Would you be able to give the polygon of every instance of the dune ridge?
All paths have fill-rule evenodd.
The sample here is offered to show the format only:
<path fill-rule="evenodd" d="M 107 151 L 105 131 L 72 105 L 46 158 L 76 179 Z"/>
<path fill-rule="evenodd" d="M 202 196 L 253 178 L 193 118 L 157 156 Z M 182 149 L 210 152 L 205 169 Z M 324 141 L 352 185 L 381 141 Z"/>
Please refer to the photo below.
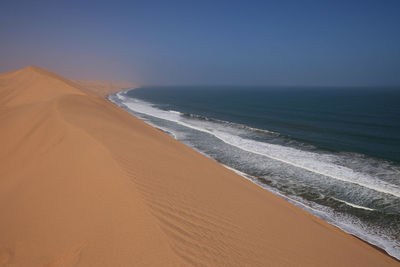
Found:
<path fill-rule="evenodd" d="M 115 93 L 124 89 L 130 89 L 134 88 L 139 87 L 139 85 L 131 82 L 122 82 L 110 81 L 82 80 L 73 80 L 73 82 L 81 88 L 81 90 L 89 94 L 95 95 L 99 96 L 104 97 L 110 94 Z"/>
<path fill-rule="evenodd" d="M 243 266 L 399 266 L 398 262 L 354 237 L 349 235 L 277 197 L 145 123 L 101 97 L 119 88 L 96 83 L 81 83 L 64 78 L 47 70 L 33 66 L 0 75 L 0 164 L 0 266 Z"/>

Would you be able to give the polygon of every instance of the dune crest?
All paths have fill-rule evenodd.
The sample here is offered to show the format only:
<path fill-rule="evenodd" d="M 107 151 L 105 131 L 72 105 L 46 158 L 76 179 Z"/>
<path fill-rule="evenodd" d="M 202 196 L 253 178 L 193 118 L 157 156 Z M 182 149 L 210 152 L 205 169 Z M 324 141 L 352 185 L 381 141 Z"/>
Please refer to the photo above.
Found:
<path fill-rule="evenodd" d="M 136 118 L 102 98 L 108 85 L 80 83 L 69 80 L 47 70 L 33 66 L 0 75 L 0 145 L 0 266 L 175 266 L 179 265 L 220 266 L 399 266 L 398 262 L 368 245 L 262 189 Z M 103 88 L 96 94 L 96 88 Z"/>

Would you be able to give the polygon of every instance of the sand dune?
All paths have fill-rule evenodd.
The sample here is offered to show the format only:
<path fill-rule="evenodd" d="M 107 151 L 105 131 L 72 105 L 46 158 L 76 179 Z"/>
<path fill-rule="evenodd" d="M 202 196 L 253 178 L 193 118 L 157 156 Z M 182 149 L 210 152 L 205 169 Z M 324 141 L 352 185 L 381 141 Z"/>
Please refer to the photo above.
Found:
<path fill-rule="evenodd" d="M 0 75 L 0 213 L 0 266 L 177 266 L 181 265 L 216 266 L 399 266 L 398 262 L 370 246 L 273 195 L 141 121 L 99 96 L 107 93 L 107 86 L 78 83 L 37 67 L 28 67 L 20 70 Z M 96 86 L 103 89 L 96 94 Z"/>

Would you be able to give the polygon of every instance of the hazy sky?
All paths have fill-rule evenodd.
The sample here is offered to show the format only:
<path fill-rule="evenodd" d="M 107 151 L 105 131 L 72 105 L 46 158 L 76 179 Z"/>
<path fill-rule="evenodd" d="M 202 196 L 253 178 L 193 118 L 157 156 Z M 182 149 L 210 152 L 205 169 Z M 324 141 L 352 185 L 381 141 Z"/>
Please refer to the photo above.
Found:
<path fill-rule="evenodd" d="M 147 84 L 169 84 L 298 85 L 400 85 L 400 0 L 318 1 L 172 1 L 33 1 L 10 0 L 1 2 L 0 11 L 0 73 L 28 65 L 38 65 L 72 78 L 127 80 Z"/>

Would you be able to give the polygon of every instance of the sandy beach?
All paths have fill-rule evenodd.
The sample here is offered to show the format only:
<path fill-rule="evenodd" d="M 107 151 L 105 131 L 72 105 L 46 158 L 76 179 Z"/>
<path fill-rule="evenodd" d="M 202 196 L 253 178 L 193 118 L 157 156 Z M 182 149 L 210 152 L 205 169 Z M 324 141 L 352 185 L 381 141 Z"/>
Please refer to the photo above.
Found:
<path fill-rule="evenodd" d="M 304 211 L 256 185 L 133 116 L 105 99 L 105 95 L 132 86 L 126 83 L 88 82 L 70 80 L 42 68 L 31 66 L 0 75 L 0 262 L 0 266 L 230 266 L 400 266 L 399 262 L 377 249 Z"/>

